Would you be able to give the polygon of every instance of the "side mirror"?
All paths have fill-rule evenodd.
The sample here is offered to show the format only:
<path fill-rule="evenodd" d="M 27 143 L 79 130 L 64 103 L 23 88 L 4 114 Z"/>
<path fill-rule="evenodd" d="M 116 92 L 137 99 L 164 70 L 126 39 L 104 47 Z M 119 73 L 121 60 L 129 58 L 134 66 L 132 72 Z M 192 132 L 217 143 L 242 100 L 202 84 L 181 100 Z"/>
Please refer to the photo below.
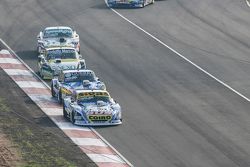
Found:
<path fill-rule="evenodd" d="M 43 33 L 41 32 L 39 32 L 39 35 L 38 33 L 37 38 L 38 40 L 43 38 Z"/>
<path fill-rule="evenodd" d="M 39 55 L 38 57 L 38 61 L 41 62 L 44 58 L 44 56 L 43 55 Z"/>
<path fill-rule="evenodd" d="M 74 37 L 77 38 L 80 36 L 75 32 L 77 31 L 73 31 Z"/>
<path fill-rule="evenodd" d="M 112 98 L 111 97 L 111 102 L 115 103 L 116 105 L 117 101 Z"/>
<path fill-rule="evenodd" d="M 86 69 L 86 65 L 84 60 L 81 60 L 80 63 L 79 67 L 80 65 L 80 69 Z"/>
<path fill-rule="evenodd" d="M 61 59 L 57 59 L 53 62 L 56 63 L 61 63 Z"/>

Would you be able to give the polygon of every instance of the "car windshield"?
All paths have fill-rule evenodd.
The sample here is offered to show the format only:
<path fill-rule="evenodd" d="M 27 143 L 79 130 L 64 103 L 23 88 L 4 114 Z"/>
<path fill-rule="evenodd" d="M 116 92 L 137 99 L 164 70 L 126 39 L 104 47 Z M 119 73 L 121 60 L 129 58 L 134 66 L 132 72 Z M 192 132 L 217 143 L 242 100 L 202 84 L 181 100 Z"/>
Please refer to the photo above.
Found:
<path fill-rule="evenodd" d="M 88 96 L 90 97 L 86 97 L 82 98 L 84 97 L 78 99 L 78 103 L 96 103 L 98 101 L 102 101 L 107 103 L 110 102 L 110 98 L 107 96 Z"/>
<path fill-rule="evenodd" d="M 47 60 L 62 59 L 76 59 L 76 53 L 74 49 L 56 49 L 52 50 L 48 50 L 47 53 Z"/>
<path fill-rule="evenodd" d="M 44 38 L 72 38 L 73 34 L 72 30 L 70 29 L 48 29 L 44 31 Z"/>
<path fill-rule="evenodd" d="M 90 82 L 94 82 L 95 80 L 95 74 L 93 72 L 89 71 L 78 71 L 76 72 L 68 72 L 64 74 L 64 82 L 77 82 L 85 80 L 89 80 Z"/>
<path fill-rule="evenodd" d="M 93 72 L 89 71 L 84 71 L 86 72 L 79 72 L 79 77 L 81 81 L 85 80 L 89 80 L 90 82 L 94 82 L 95 80 L 95 74 Z"/>

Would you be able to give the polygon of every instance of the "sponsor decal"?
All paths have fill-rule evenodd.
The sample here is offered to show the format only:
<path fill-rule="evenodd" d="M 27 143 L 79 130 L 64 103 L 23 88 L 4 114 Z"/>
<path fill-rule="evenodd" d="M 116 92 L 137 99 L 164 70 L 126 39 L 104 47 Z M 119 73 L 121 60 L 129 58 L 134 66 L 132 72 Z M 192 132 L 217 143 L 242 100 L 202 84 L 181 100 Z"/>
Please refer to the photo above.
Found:
<path fill-rule="evenodd" d="M 108 121 L 112 119 L 112 116 L 110 115 L 89 115 L 88 118 L 90 121 Z"/>
<path fill-rule="evenodd" d="M 61 90 L 62 94 L 69 95 L 73 94 L 72 93 L 71 91 L 65 88 L 61 88 Z"/>
<path fill-rule="evenodd" d="M 105 97 L 109 97 L 109 94 L 106 92 L 81 92 L 83 93 L 79 93 L 77 96 L 78 100 L 79 98 L 90 97 L 100 96 Z"/>

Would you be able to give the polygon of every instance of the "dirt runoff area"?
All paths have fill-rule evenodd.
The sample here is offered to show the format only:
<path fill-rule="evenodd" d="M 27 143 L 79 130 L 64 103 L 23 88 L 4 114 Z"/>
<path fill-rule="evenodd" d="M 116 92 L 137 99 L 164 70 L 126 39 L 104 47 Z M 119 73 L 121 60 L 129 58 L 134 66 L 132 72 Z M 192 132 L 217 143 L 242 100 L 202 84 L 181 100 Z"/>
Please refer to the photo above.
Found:
<path fill-rule="evenodd" d="M 71 141 L 38 107 L 11 79 L 0 67 L 0 166 L 3 167 L 55 167 L 96 167 L 96 164 L 91 161 L 80 149 L 80 148 Z"/>

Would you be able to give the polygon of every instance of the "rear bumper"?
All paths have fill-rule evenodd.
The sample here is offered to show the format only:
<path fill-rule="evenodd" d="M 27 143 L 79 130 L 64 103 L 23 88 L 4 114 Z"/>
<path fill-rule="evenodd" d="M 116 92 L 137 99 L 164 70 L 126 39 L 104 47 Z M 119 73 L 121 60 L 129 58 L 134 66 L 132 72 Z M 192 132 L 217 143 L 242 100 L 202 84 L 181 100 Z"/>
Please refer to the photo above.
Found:
<path fill-rule="evenodd" d="M 108 1 L 108 6 L 111 7 L 131 7 L 138 8 L 143 7 L 143 1 L 137 1 L 139 2 L 132 1 L 128 2 L 130 1 L 125 2 L 115 1 Z"/>

